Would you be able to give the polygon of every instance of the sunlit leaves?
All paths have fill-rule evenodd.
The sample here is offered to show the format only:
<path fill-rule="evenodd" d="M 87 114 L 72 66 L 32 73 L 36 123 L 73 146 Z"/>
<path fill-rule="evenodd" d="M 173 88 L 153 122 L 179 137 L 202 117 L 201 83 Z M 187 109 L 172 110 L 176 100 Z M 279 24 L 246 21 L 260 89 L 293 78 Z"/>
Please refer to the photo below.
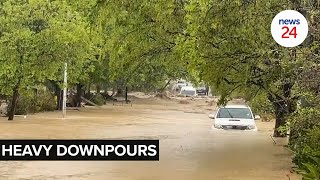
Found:
<path fill-rule="evenodd" d="M 92 71 L 92 66 L 88 65 L 91 60 L 94 53 L 89 32 L 88 23 L 85 18 L 64 1 L 48 1 L 44 0 L 22 1 L 14 1 L 8 0 L 0 7 L 0 11 L 3 15 L 0 19 L 0 63 L 1 71 L 0 76 L 1 78 L 0 83 L 1 93 L 10 94 L 11 89 L 19 82 L 21 89 L 41 83 L 48 79 L 60 81 L 62 78 L 62 71 L 64 61 L 70 63 L 69 68 L 69 79 L 70 83 L 78 81 L 86 75 L 88 71 Z M 83 69 L 86 64 L 88 67 Z"/>

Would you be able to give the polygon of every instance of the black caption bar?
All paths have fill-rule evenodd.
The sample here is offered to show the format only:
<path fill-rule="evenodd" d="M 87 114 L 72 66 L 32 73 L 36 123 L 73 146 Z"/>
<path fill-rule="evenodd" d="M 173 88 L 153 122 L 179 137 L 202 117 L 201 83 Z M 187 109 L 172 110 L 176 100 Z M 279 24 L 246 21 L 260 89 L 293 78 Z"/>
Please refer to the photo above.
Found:
<path fill-rule="evenodd" d="M 30 160 L 61 161 L 70 160 L 85 161 L 104 161 L 108 160 L 125 161 L 159 161 L 159 140 L 0 140 L 0 160 Z"/>

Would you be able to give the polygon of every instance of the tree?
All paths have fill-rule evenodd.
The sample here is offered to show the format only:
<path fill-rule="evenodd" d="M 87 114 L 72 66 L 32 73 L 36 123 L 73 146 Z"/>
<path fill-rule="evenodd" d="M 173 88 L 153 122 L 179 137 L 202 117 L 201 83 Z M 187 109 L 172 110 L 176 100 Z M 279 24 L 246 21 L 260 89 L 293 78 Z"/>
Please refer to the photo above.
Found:
<path fill-rule="evenodd" d="M 186 71 L 184 62 L 177 58 L 173 51 L 176 45 L 175 40 L 180 33 L 182 33 L 184 26 L 184 2 L 172 0 L 167 2 L 159 2 L 155 3 L 144 0 L 136 0 L 135 2 L 119 1 L 110 1 L 99 4 L 100 8 L 98 12 L 100 20 L 96 21 L 105 28 L 103 34 L 109 39 L 105 41 L 109 61 L 108 71 L 109 75 L 108 79 L 110 83 L 115 83 L 123 89 L 126 87 L 141 87 L 142 84 L 148 84 L 152 86 L 158 86 L 158 83 L 165 83 L 165 80 L 184 76 Z M 114 11 L 118 12 L 115 15 Z"/>
<path fill-rule="evenodd" d="M 280 1 L 239 1 L 191 1 L 186 8 L 187 12 L 186 19 L 188 25 L 187 30 L 187 36 L 182 40 L 181 47 L 181 52 L 191 63 L 191 70 L 198 69 L 203 75 L 204 80 L 210 83 L 221 95 L 220 104 L 224 104 L 228 102 L 233 93 L 244 93 L 249 100 L 259 93 L 266 93 L 268 98 L 273 104 L 276 118 L 274 136 L 282 136 L 278 128 L 285 124 L 285 117 L 295 110 L 295 103 L 299 96 L 292 91 L 296 85 L 297 79 L 301 71 L 299 71 L 300 67 L 307 67 L 308 63 L 303 55 L 296 52 L 305 51 L 303 47 L 292 48 L 290 49 L 281 47 L 276 44 L 273 39 L 270 32 L 270 26 L 272 19 L 276 14 L 291 4 Z"/>
<path fill-rule="evenodd" d="M 0 75 L 1 79 L 0 83 L 1 93 L 8 94 L 12 94 L 12 98 L 9 113 L 9 120 L 13 119 L 15 112 L 15 107 L 19 96 L 19 92 L 29 87 L 43 82 L 47 80 L 59 81 L 62 77 L 62 70 L 64 62 L 69 62 L 69 82 L 77 82 L 80 77 L 84 77 L 92 68 L 89 64 L 86 69 L 81 68 L 91 61 L 92 50 L 86 22 L 80 14 L 76 12 L 65 2 L 55 1 L 51 2 L 43 0 L 35 1 L 18 1 L 9 0 L 5 1 L 0 11 L 3 15 L 0 19 L 1 24 L 0 49 L 0 60 L 1 71 Z"/>

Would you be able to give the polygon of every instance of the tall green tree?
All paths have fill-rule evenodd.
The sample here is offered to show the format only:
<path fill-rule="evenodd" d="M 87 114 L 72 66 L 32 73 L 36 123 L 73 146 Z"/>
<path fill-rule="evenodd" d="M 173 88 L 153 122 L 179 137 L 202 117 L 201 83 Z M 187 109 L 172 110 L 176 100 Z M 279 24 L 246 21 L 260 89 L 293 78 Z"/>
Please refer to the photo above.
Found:
<path fill-rule="evenodd" d="M 1 69 L 0 74 L 0 89 L 2 94 L 12 95 L 12 98 L 9 113 L 9 120 L 13 119 L 15 112 L 15 107 L 19 98 L 19 92 L 33 86 L 48 80 L 52 80 L 57 81 L 62 78 L 62 71 L 64 62 L 69 62 L 69 82 L 77 82 L 79 78 L 86 74 L 86 71 L 90 71 L 90 66 L 86 69 L 81 68 L 91 59 L 92 51 L 91 44 L 85 19 L 80 14 L 76 12 L 64 1 L 54 1 L 52 2 L 43 0 L 31 1 L 20 1 L 6 0 L 0 8 L 1 17 L 0 20 L 0 27 L 1 31 L 0 38 L 0 65 Z"/>
<path fill-rule="evenodd" d="M 106 41 L 108 54 L 110 58 L 109 63 L 109 78 L 110 82 L 118 83 L 119 86 L 126 87 L 132 87 L 142 83 L 152 84 L 159 81 L 164 83 L 166 79 L 177 78 L 185 75 L 184 72 L 186 72 L 184 61 L 180 61 L 174 53 L 174 49 L 176 45 L 175 41 L 178 35 L 183 32 L 185 26 L 184 21 L 184 2 L 172 0 L 165 2 L 153 2 L 142 0 L 137 0 L 133 2 L 123 1 L 110 1 L 100 4 L 101 9 L 99 12 L 100 23 L 105 29 L 104 33 L 108 40 Z"/>
<path fill-rule="evenodd" d="M 276 118 L 274 136 L 282 136 L 278 128 L 285 124 L 285 117 L 294 111 L 296 102 L 299 96 L 292 90 L 296 85 L 297 79 L 300 73 L 301 67 L 307 67 L 308 63 L 305 56 L 297 52 L 304 52 L 306 47 L 288 48 L 283 48 L 276 44 L 271 35 L 270 26 L 273 17 L 281 11 L 289 7 L 292 3 L 275 0 L 253 1 L 238 0 L 236 1 L 193 1 L 191 0 L 186 7 L 187 12 L 186 19 L 188 26 L 187 31 L 187 35 L 182 41 L 180 51 L 190 60 L 192 70 L 197 69 L 200 71 L 204 79 L 212 85 L 221 95 L 220 104 L 226 104 L 233 93 L 243 93 L 249 99 L 260 93 L 266 94 L 268 98 L 273 105 Z"/>

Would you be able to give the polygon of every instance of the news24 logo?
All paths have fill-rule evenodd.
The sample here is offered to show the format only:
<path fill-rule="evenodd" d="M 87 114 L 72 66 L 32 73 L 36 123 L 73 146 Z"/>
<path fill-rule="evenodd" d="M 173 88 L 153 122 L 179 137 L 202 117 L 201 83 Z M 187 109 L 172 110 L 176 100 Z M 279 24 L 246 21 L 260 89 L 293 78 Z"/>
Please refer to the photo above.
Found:
<path fill-rule="evenodd" d="M 293 10 L 286 10 L 277 14 L 274 18 L 271 25 L 271 32 L 274 39 L 279 45 L 286 47 L 294 47 L 300 45 L 306 38 L 308 34 L 308 23 L 306 19 L 302 14 L 297 11 Z"/>

